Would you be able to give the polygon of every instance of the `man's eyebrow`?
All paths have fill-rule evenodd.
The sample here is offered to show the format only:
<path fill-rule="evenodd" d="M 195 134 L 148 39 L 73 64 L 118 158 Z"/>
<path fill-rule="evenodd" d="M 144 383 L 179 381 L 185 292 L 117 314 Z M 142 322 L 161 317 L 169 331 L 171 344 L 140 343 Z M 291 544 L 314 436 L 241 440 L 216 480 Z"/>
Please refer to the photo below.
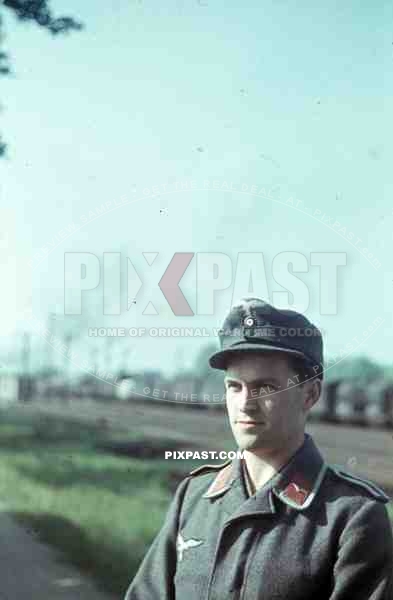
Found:
<path fill-rule="evenodd" d="M 248 383 L 248 385 L 260 386 L 272 384 L 277 386 L 280 387 L 280 382 L 276 379 L 273 377 L 265 377 L 267 378 L 262 378 L 254 380 Z M 225 377 L 224 380 L 225 383 L 237 383 L 241 384 L 242 382 L 239 380 L 233 377 Z"/>

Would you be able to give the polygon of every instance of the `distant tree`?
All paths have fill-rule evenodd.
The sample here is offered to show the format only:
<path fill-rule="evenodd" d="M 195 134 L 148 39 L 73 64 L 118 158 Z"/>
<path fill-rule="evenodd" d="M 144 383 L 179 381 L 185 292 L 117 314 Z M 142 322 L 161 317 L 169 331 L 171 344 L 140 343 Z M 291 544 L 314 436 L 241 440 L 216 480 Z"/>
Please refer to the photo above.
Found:
<path fill-rule="evenodd" d="M 333 361 L 326 372 L 326 381 L 331 382 L 338 379 L 343 379 L 355 381 L 361 385 L 368 384 L 384 376 L 385 372 L 385 369 L 375 361 L 364 355 L 347 357 L 333 365 Z"/>
<path fill-rule="evenodd" d="M 58 367 L 54 366 L 45 366 L 45 365 L 35 371 L 35 376 L 44 379 L 59 375 L 61 371 Z"/>
<path fill-rule="evenodd" d="M 393 367 L 392 365 L 388 365 L 384 367 L 384 378 L 388 380 L 393 380 Z"/>
<path fill-rule="evenodd" d="M 209 357 L 216 352 L 219 348 L 217 342 L 208 342 L 200 346 L 197 352 L 193 361 L 193 365 L 192 369 L 194 376 L 203 381 L 214 371 L 209 364 Z"/>
<path fill-rule="evenodd" d="M 192 370 L 194 378 L 194 393 L 200 396 L 203 388 L 207 380 L 219 378 L 222 376 L 222 373 L 210 367 L 208 360 L 211 355 L 219 349 L 217 342 L 208 342 L 200 347 L 193 362 L 193 366 Z"/>
<path fill-rule="evenodd" d="M 50 0 L 0 0 L 0 76 L 6 76 L 11 74 L 11 67 L 8 53 L 1 49 L 4 39 L 3 17 L 6 9 L 20 21 L 25 22 L 31 21 L 37 25 L 47 30 L 54 36 L 61 33 L 66 33 L 72 30 L 79 30 L 83 29 L 82 23 L 76 21 L 70 17 L 54 17 L 49 6 Z M 0 157 L 5 156 L 7 147 L 0 134 Z"/>
<path fill-rule="evenodd" d="M 195 375 L 204 379 L 211 373 L 212 369 L 209 364 L 208 360 L 211 355 L 219 349 L 217 342 L 208 342 L 200 347 L 193 362 L 193 371 Z"/>

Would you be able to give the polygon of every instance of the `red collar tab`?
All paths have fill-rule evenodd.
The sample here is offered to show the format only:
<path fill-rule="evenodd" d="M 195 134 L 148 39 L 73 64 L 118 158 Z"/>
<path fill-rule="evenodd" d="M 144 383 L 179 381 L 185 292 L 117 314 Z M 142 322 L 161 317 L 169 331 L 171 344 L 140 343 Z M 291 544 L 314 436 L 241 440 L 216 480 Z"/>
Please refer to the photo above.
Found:
<path fill-rule="evenodd" d="M 229 489 L 232 484 L 234 480 L 232 476 L 233 468 L 233 464 L 231 463 L 222 469 L 218 474 L 212 483 L 207 491 L 203 496 L 203 498 L 213 498 L 218 496 L 225 492 Z"/>

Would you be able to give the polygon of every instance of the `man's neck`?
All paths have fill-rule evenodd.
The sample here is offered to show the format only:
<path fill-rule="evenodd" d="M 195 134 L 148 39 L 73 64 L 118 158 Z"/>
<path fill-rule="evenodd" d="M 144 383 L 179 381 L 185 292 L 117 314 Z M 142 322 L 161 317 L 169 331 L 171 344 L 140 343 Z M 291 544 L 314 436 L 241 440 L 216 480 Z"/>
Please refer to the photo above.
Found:
<path fill-rule="evenodd" d="M 291 458 L 303 444 L 305 440 L 305 434 L 303 434 L 291 442 L 285 449 L 273 450 L 264 449 L 252 451 L 244 451 L 244 460 L 247 473 L 250 490 L 253 494 L 269 481 Z"/>

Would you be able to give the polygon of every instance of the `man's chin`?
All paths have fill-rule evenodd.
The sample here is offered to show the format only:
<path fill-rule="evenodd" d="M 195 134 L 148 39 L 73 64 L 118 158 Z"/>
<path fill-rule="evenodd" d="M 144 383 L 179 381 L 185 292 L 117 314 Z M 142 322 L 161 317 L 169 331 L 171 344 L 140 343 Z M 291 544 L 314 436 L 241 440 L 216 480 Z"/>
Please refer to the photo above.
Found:
<path fill-rule="evenodd" d="M 252 439 L 250 438 L 246 439 L 242 438 L 241 439 L 237 438 L 237 444 L 240 451 L 251 451 L 266 448 L 267 445 L 266 440 L 261 440 L 260 438 L 256 438 Z"/>

